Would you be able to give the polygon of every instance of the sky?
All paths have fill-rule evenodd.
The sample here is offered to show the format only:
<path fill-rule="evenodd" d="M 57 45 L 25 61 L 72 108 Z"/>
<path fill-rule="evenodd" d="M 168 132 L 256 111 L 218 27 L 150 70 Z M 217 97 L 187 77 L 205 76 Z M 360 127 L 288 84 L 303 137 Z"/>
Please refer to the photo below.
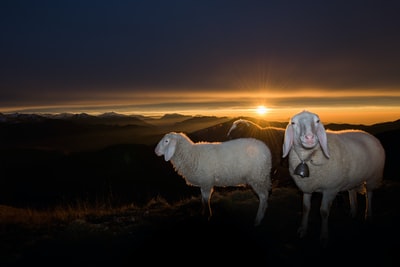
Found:
<path fill-rule="evenodd" d="M 182 1 L 175 0 L 111 1 L 74 1 L 28 1 L 6 0 L 0 2 L 0 112 L 41 113 L 83 112 L 96 114 L 110 112 L 158 116 L 167 113 L 224 116 L 262 116 L 271 120 L 286 120 L 296 113 L 304 109 L 316 112 L 325 121 L 369 124 L 400 119 L 400 1 L 286 1 L 220 0 Z M 266 114 L 256 114 L 256 107 L 262 105 L 269 109 Z"/>

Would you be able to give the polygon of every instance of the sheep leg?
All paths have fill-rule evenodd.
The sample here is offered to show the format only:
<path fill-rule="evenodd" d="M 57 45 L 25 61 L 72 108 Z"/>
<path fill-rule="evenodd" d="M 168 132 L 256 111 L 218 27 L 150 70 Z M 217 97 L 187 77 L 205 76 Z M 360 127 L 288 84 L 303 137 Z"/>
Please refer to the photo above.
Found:
<path fill-rule="evenodd" d="M 350 214 L 352 218 L 355 218 L 357 214 L 357 209 L 358 205 L 357 200 L 357 192 L 354 190 L 348 190 L 349 195 L 350 209 Z"/>
<path fill-rule="evenodd" d="M 299 227 L 297 232 L 300 238 L 302 238 L 306 235 L 308 226 L 309 213 L 311 208 L 311 198 L 312 194 L 310 193 L 303 193 L 303 206 L 302 215 L 301 226 Z"/>
<path fill-rule="evenodd" d="M 269 193 L 267 189 L 266 193 L 263 193 L 257 192 L 259 200 L 259 205 L 255 221 L 254 225 L 256 226 L 260 225 L 261 222 L 264 217 L 264 215 L 268 205 L 268 201 L 267 203 Z"/>
<path fill-rule="evenodd" d="M 365 216 L 365 220 L 371 220 L 372 216 L 372 200 L 373 192 L 371 191 L 367 191 L 367 193 L 365 195 L 366 199 Z"/>
<path fill-rule="evenodd" d="M 202 202 L 202 213 L 203 215 L 207 215 L 208 213 L 208 220 L 210 220 L 212 216 L 211 203 L 211 197 L 213 190 L 213 188 L 202 188 L 204 187 L 200 188 L 201 192 Z"/>
<path fill-rule="evenodd" d="M 323 243 L 326 243 L 329 237 L 328 220 L 331 206 L 332 202 L 338 193 L 334 192 L 325 192 L 327 191 L 323 192 L 321 204 L 320 209 L 320 213 L 322 220 L 320 238 Z"/>

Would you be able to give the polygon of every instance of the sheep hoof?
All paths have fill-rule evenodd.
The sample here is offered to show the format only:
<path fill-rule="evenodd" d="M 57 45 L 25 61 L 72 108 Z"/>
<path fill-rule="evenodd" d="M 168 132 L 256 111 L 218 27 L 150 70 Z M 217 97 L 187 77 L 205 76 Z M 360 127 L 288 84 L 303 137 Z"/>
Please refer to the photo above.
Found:
<path fill-rule="evenodd" d="M 299 237 L 299 238 L 303 238 L 305 237 L 307 233 L 307 229 L 302 228 L 304 227 L 299 227 L 297 233 Z"/>
<path fill-rule="evenodd" d="M 357 215 L 357 212 L 350 211 L 352 212 L 350 212 L 350 216 L 352 219 L 356 219 Z"/>
<path fill-rule="evenodd" d="M 357 216 L 357 212 L 358 214 L 357 209 L 358 208 L 351 207 L 350 209 L 349 216 L 353 219 L 355 219 Z"/>
<path fill-rule="evenodd" d="M 320 240 L 321 246 L 322 248 L 326 248 L 327 247 L 329 242 L 327 241 L 329 241 L 328 237 L 321 237 Z"/>
<path fill-rule="evenodd" d="M 373 217 L 371 216 L 366 216 L 364 219 L 365 223 L 370 224 L 374 223 L 373 222 Z"/>

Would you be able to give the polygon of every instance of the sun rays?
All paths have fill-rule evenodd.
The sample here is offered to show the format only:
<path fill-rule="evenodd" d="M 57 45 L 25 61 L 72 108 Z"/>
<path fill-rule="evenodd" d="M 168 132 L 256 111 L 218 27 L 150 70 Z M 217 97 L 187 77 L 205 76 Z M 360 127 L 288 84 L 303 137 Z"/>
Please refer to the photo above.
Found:
<path fill-rule="evenodd" d="M 268 113 L 268 108 L 262 105 L 259 105 L 255 110 L 255 112 L 259 115 L 266 115 L 264 114 Z"/>

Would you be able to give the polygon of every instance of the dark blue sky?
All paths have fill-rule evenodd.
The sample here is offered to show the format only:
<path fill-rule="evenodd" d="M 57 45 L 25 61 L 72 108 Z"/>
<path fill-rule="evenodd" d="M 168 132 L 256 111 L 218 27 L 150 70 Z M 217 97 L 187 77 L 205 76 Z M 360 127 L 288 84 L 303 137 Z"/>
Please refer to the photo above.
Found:
<path fill-rule="evenodd" d="M 400 82 L 400 1 L 302 1 L 158 1 L 28 1 L 8 0 L 0 2 L 0 30 L 1 34 L 0 53 L 0 104 L 3 110 L 24 107 L 71 105 L 114 104 L 132 102 L 154 103 L 138 96 L 142 92 L 222 92 L 227 94 L 244 91 L 258 93 L 286 93 L 291 95 L 292 90 L 318 90 L 322 92 L 368 92 L 385 91 L 394 105 L 399 100 Z"/>

